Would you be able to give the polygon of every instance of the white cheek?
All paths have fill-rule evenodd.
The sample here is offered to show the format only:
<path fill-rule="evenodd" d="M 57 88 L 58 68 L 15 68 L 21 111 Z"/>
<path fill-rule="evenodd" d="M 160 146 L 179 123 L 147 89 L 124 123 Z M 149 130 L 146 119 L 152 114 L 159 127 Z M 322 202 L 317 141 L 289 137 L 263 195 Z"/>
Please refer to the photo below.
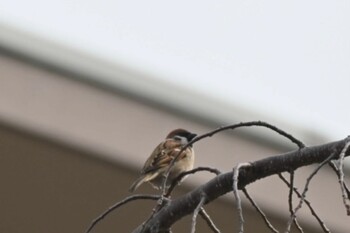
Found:
<path fill-rule="evenodd" d="M 183 137 L 181 137 L 181 143 L 182 145 L 186 145 L 188 142 L 187 138 Z"/>

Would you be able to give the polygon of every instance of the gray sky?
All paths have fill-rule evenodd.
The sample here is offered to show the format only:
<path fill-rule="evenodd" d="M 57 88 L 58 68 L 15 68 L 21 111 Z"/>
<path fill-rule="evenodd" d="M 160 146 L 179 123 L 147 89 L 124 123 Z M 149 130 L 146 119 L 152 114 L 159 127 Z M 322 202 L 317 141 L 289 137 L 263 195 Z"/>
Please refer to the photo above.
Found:
<path fill-rule="evenodd" d="M 20 1 L 0 0 L 0 23 L 15 27 L 67 46 L 110 61 L 121 63 L 177 85 L 251 111 L 272 121 L 282 121 L 308 129 L 334 140 L 348 136 L 350 113 L 349 107 L 350 61 L 350 0 L 331 1 L 322 0 L 304 1 L 299 0 L 289 1 L 272 0 L 268 1 L 252 1 L 248 0 L 236 1 L 126 1 L 68 0 L 52 1 L 42 0 Z"/>

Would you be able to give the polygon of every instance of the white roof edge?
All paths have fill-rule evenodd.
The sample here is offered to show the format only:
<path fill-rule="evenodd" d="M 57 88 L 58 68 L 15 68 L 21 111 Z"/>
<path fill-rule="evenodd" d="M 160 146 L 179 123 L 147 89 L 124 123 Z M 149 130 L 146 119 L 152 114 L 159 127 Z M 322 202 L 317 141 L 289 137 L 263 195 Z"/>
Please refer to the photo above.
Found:
<path fill-rule="evenodd" d="M 212 122 L 217 122 L 221 124 L 231 124 L 240 121 L 262 120 L 272 122 L 277 126 L 295 135 L 308 144 L 316 144 L 325 141 L 316 132 L 296 126 L 282 120 L 271 119 L 265 115 L 244 108 L 240 106 L 235 106 L 198 93 L 193 92 L 192 90 L 170 84 L 154 78 L 156 74 L 149 74 L 145 72 L 139 71 L 121 62 L 113 62 L 96 57 L 90 54 L 75 50 L 63 45 L 58 44 L 35 36 L 27 32 L 0 23 L 0 46 L 7 48 L 11 50 L 47 64 L 76 73 L 89 80 L 120 89 L 171 108 L 176 109 Z M 253 133 L 260 138 L 264 138 L 277 143 L 289 147 L 289 142 L 281 139 L 279 135 L 271 134 L 265 135 L 265 132 L 258 131 Z"/>

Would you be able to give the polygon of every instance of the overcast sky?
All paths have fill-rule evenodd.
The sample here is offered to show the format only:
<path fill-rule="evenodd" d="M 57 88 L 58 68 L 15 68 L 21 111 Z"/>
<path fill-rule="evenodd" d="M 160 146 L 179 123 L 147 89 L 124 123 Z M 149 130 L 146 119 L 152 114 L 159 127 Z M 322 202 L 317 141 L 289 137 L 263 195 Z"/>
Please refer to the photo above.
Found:
<path fill-rule="evenodd" d="M 243 0 L 239 1 L 129 1 L 65 0 L 55 1 L 39 0 L 23 1 L 0 0 L 0 23 L 15 27 L 67 46 L 116 62 L 120 62 L 136 69 L 155 74 L 155 78 L 163 79 L 244 108 L 251 109 L 272 119 L 282 120 L 320 133 L 331 139 L 336 140 L 347 136 L 350 131 L 349 89 L 350 83 L 350 1 L 346 0 L 280 1 L 282 0 L 258 1 Z"/>

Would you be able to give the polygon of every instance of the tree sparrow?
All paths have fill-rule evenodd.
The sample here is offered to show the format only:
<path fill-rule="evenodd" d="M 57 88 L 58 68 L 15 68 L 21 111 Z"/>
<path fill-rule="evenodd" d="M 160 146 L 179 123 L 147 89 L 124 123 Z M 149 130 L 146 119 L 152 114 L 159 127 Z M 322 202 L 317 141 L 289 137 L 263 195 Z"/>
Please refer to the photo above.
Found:
<path fill-rule="evenodd" d="M 139 186 L 145 182 L 149 182 L 154 188 L 159 189 L 161 188 L 166 173 L 172 161 L 177 155 L 184 145 L 191 141 L 197 135 L 183 129 L 175 129 L 167 135 L 165 140 L 158 145 L 146 161 L 141 171 L 140 177 L 133 183 L 129 189 L 130 193 L 131 192 L 135 191 Z M 173 180 L 181 173 L 192 169 L 194 164 L 194 153 L 192 145 L 184 150 L 178 158 L 171 170 L 168 177 L 166 187 L 170 186 Z"/>

